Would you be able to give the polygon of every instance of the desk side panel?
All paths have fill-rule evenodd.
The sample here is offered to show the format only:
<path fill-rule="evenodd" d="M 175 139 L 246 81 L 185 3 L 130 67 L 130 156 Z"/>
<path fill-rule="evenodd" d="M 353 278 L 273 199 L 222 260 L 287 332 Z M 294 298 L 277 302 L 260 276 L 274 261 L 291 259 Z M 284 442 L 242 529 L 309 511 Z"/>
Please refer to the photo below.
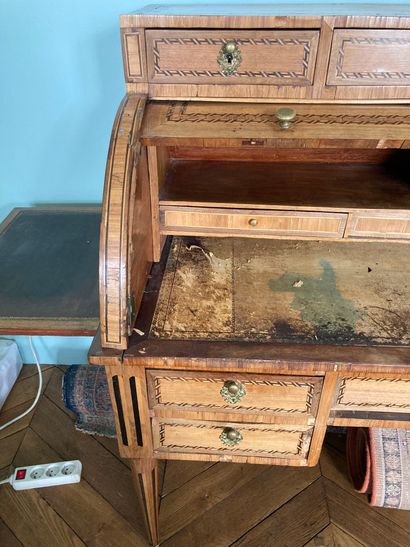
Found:
<path fill-rule="evenodd" d="M 140 129 L 146 101 L 145 96 L 129 94 L 125 97 L 120 106 L 114 124 L 108 156 L 106 171 L 100 243 L 100 297 L 101 341 L 103 347 L 122 349 L 127 347 L 128 338 L 138 309 L 152 260 L 152 242 L 151 213 L 146 151 L 139 143 Z"/>

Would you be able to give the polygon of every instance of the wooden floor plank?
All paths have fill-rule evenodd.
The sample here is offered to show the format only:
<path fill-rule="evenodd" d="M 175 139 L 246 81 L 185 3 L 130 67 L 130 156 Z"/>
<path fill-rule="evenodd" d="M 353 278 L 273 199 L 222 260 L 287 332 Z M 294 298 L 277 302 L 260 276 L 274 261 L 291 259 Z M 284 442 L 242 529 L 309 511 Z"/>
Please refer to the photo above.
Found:
<path fill-rule="evenodd" d="M 343 530 L 365 545 L 371 547 L 402 547 L 410 545 L 410 534 L 398 527 L 393 525 L 391 520 L 385 517 L 368 505 L 364 503 L 354 495 L 347 492 L 328 479 L 324 479 L 325 488 L 329 511 L 330 519 Z"/>
<path fill-rule="evenodd" d="M 331 447 L 325 446 L 322 451 L 320 462 L 321 469 L 323 476 L 329 479 L 350 494 L 355 496 L 358 500 L 370 508 L 366 495 L 357 493 L 354 490 L 348 475 L 347 464 L 345 456 Z M 398 526 L 410 534 L 410 511 L 390 509 L 377 507 L 371 507 L 371 510 L 385 518 L 391 520 L 393 529 Z"/>
<path fill-rule="evenodd" d="M 34 414 L 35 409 L 22 418 L 12 424 L 6 428 L 0 431 L 0 450 L 2 446 L 2 440 L 11 435 L 27 428 Z M 17 406 L 1 412 L 0 417 L 0 426 L 8 422 L 18 416 L 22 414 L 30 407 L 30 403 L 25 402 Z"/>
<path fill-rule="evenodd" d="M 306 542 L 305 547 L 363 547 L 363 544 L 358 541 L 351 536 L 347 534 L 342 530 L 335 525 L 331 523 L 307 543 Z"/>
<path fill-rule="evenodd" d="M 98 435 L 93 435 L 93 438 L 107 450 L 116 457 L 125 465 L 130 469 L 131 467 L 128 459 L 121 458 L 119 453 L 118 444 L 116 438 L 111 438 Z"/>
<path fill-rule="evenodd" d="M 35 490 L 14 491 L 10 485 L 7 485 L 0 489 L 0 514 L 5 523 L 13 533 L 25 547 L 53 546 L 76 547 L 85 545 L 64 521 L 47 503 Z"/>
<path fill-rule="evenodd" d="M 65 371 L 67 367 L 55 367 L 45 390 L 44 395 L 50 399 L 57 406 L 64 412 L 71 417 L 75 417 L 73 413 L 65 407 L 62 396 L 62 383 Z"/>
<path fill-rule="evenodd" d="M 101 494 L 131 525 L 137 525 L 136 523 L 141 521 L 139 509 L 128 468 L 109 452 L 91 436 L 75 430 L 71 419 L 47 398 L 43 397 L 39 404 L 36 412 L 31 423 L 31 428 L 64 459 L 80 459 L 88 481 L 95 490 Z"/>
<path fill-rule="evenodd" d="M 18 378 L 17 381 L 18 382 L 24 379 L 38 374 L 38 370 L 36 365 L 34 364 L 24 364 L 22 368 Z M 44 373 L 47 369 L 54 368 L 54 365 L 41 365 L 41 369 Z"/>
<path fill-rule="evenodd" d="M 301 547 L 322 529 L 329 524 L 329 519 L 324 489 L 320 478 L 305 489 L 251 530 L 238 541 L 234 543 L 234 547 L 258 547 L 275 545 L 275 547 L 285 547 L 290 545 L 294 547 Z"/>
<path fill-rule="evenodd" d="M 1 440 L 0 441 L 0 470 L 5 470 L 5 472 L 0 472 L 0 479 L 4 479 L 7 474 L 8 468 L 11 464 L 23 438 L 27 430 L 23 429 Z"/>
<path fill-rule="evenodd" d="M 44 392 L 44 395 L 49 399 L 65 413 L 74 420 L 75 416 L 73 412 L 67 409 L 63 401 L 62 392 L 62 383 L 64 374 L 68 367 L 59 367 L 54 367 L 54 371 L 49 381 L 47 387 Z M 96 435 L 92 436 L 102 445 L 126 465 L 130 467 L 128 462 L 120 457 L 116 438 L 112 438 Z"/>
<path fill-rule="evenodd" d="M 169 461 L 167 467 L 162 492 L 162 497 L 166 496 L 211 467 L 216 464 L 212 462 L 179 461 Z"/>
<path fill-rule="evenodd" d="M 97 544 L 111 546 L 146 547 L 145 531 L 142 527 L 138 530 L 132 526 L 99 494 L 87 483 L 87 476 L 84 472 L 80 483 L 67 486 L 39 489 L 38 493 L 64 520 L 87 545 L 93 545 Z M 59 455 L 49 446 L 32 430 L 28 430 L 16 457 L 15 466 L 23 465 L 28 462 L 46 463 L 58 460 Z M 124 473 L 129 474 L 125 468 Z"/>
<path fill-rule="evenodd" d="M 35 399 L 38 389 L 38 375 L 32 375 L 19 381 L 14 385 L 2 408 L 2 412 L 25 403 L 30 403 Z M 42 371 L 43 383 L 42 393 L 44 391 L 53 372 L 53 366 Z"/>
<path fill-rule="evenodd" d="M 248 530 L 256 525 L 308 486 L 320 476 L 318 467 L 310 468 L 297 468 L 272 466 L 260 473 L 252 480 L 246 483 L 220 502 L 215 504 L 210 510 L 196 518 L 187 526 L 164 542 L 164 546 L 186 547 L 191 546 L 200 539 L 203 545 L 209 547 L 226 547 L 244 535 Z M 243 471 L 247 474 L 250 470 L 250 466 Z"/>
<path fill-rule="evenodd" d="M 2 519 L 0 519 L 0 545 L 3 547 L 18 547 L 22 545 L 21 543 L 6 525 Z"/>
<path fill-rule="evenodd" d="M 162 541 L 186 526 L 193 520 L 198 518 L 209 509 L 231 495 L 243 485 L 253 480 L 269 467 L 265 466 L 249 466 L 245 464 L 236 464 L 220 463 L 211 467 L 164 498 L 161 503 L 160 520 L 160 533 Z"/>

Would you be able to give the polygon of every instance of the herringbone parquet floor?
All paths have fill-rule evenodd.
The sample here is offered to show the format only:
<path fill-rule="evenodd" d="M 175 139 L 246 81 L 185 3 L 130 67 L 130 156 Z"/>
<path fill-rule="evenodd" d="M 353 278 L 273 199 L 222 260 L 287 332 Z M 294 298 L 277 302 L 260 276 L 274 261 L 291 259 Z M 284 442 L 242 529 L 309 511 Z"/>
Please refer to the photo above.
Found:
<path fill-rule="evenodd" d="M 172 462 L 162 466 L 162 496 L 160 512 L 161 547 L 223 547 L 227 546 L 256 547 L 322 547 L 333 546 L 410 547 L 410 512 L 375 509 L 368 506 L 365 497 L 354 493 L 347 478 L 341 438 L 329 438 L 319 466 L 311 469 L 218 463 Z M 19 545 L 38 547 L 93 546 L 138 547 L 147 545 L 140 512 L 137 505 L 127 464 L 119 458 L 115 441 L 100 437 L 93 437 L 77 432 L 74 428 L 72 415 L 64 407 L 61 400 L 62 368 L 44 367 L 45 388 L 37 408 L 27 417 L 0 433 L 0 480 L 8 475 L 12 466 L 79 458 L 83 464 L 83 478 L 80 484 L 20 492 L 16 492 L 8 485 L 0 486 L 0 547 L 11 547 Z M 4 423 L 26 408 L 35 395 L 37 384 L 35 367 L 26 365 L 0 415 L 0 423 Z"/>

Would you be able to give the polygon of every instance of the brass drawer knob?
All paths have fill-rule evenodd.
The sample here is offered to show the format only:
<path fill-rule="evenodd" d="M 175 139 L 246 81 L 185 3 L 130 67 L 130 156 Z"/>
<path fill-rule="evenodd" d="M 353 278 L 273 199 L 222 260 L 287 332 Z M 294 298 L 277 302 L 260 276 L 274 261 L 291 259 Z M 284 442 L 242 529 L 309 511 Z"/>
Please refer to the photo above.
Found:
<path fill-rule="evenodd" d="M 286 108 L 281 108 L 276 112 L 275 116 L 278 121 L 279 124 L 282 129 L 289 129 L 292 125 L 292 123 L 296 117 L 296 110 L 295 110 L 291 108 L 284 107 Z"/>
<path fill-rule="evenodd" d="M 220 439 L 222 443 L 228 446 L 235 446 L 239 444 L 243 439 L 243 438 L 240 432 L 234 428 L 226 427 L 226 429 L 225 427 L 220 435 Z"/>
<path fill-rule="evenodd" d="M 231 380 L 225 382 L 220 392 L 223 399 L 227 402 L 233 404 L 238 403 L 246 394 L 245 388 L 241 382 L 235 380 Z"/>
<path fill-rule="evenodd" d="M 256 218 L 251 218 L 248 222 L 249 225 L 254 227 L 257 226 L 258 222 Z"/>
<path fill-rule="evenodd" d="M 231 40 L 226 42 L 222 47 L 219 52 L 217 59 L 217 61 L 221 69 L 224 76 L 231 76 L 235 74 L 240 65 L 242 61 L 241 53 L 239 47 L 239 46 L 236 42 Z"/>

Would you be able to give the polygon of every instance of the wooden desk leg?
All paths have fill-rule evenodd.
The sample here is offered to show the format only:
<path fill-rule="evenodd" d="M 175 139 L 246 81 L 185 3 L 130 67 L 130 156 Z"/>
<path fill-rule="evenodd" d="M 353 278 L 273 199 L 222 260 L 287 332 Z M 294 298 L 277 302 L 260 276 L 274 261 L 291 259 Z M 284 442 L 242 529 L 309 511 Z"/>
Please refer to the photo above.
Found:
<path fill-rule="evenodd" d="M 150 541 L 154 547 L 159 544 L 158 521 L 159 496 L 158 487 L 158 462 L 153 456 L 153 450 L 150 425 L 151 421 L 147 396 L 147 390 L 145 370 L 142 366 L 136 367 L 126 367 L 120 365 L 105 367 L 115 417 L 118 443 L 120 455 L 130 461 L 133 479 L 143 512 Z"/>
<path fill-rule="evenodd" d="M 153 459 L 130 459 L 132 474 L 135 486 L 145 518 L 150 541 L 154 547 L 159 546 L 158 517 L 158 465 L 157 460 Z"/>

